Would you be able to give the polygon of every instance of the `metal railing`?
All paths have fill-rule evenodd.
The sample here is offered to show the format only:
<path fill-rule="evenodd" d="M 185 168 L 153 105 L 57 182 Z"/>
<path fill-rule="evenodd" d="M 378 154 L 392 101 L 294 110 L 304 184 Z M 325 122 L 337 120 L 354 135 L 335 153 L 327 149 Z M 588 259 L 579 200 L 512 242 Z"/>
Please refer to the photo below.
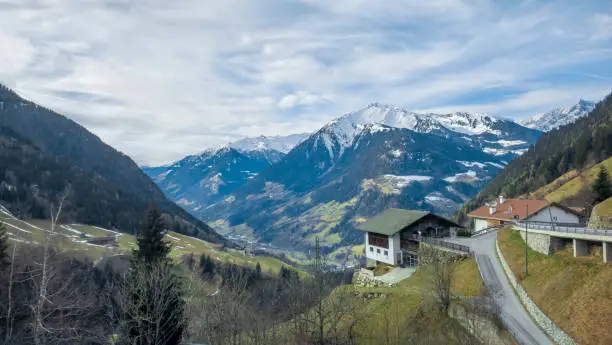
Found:
<path fill-rule="evenodd" d="M 464 252 L 470 254 L 471 254 L 471 251 L 469 246 L 454 243 L 428 237 L 423 237 L 422 236 L 421 241 L 425 243 L 438 246 L 447 248 L 458 251 Z"/>
<path fill-rule="evenodd" d="M 470 237 L 477 237 L 497 230 L 500 228 L 497 226 L 492 226 L 480 230 L 473 233 L 472 234 Z"/>
<path fill-rule="evenodd" d="M 521 221 L 517 221 L 513 223 L 518 226 L 524 228 L 527 224 L 529 229 L 541 230 L 557 232 L 564 233 L 583 234 L 587 235 L 606 236 L 612 236 L 612 229 L 593 229 L 589 228 L 584 225 L 576 224 L 540 222 L 541 221 L 535 222 L 530 221 L 528 222 Z"/>

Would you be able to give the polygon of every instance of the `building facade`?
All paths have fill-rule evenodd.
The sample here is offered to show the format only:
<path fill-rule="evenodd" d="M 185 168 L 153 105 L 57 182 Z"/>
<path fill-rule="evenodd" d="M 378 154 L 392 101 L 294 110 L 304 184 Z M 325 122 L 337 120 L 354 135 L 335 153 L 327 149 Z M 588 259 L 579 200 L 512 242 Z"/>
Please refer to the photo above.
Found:
<path fill-rule="evenodd" d="M 561 224 L 578 224 L 580 221 L 580 213 L 575 210 L 547 200 L 519 199 L 507 199 L 502 195 L 494 203 L 488 203 L 467 215 L 473 219 L 474 231 L 477 232 L 490 227 L 500 227 L 507 223 L 518 221 L 524 221 L 541 222 Z"/>
<path fill-rule="evenodd" d="M 447 236 L 461 226 L 447 219 L 429 212 L 423 211 L 396 209 L 389 209 L 357 227 L 364 232 L 366 258 L 377 262 L 395 266 L 402 265 L 407 262 L 408 256 L 416 256 L 421 237 L 442 237 Z"/>

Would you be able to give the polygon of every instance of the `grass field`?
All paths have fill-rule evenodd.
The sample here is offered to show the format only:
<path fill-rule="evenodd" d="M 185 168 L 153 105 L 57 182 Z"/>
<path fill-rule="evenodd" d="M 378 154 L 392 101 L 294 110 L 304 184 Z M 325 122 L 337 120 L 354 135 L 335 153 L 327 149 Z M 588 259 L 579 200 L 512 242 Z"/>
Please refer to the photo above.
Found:
<path fill-rule="evenodd" d="M 431 273 L 428 267 L 418 269 L 412 277 L 390 288 L 368 288 L 360 287 L 356 288 L 360 295 L 379 294 L 385 297 L 355 301 L 363 306 L 367 316 L 359 324 L 360 339 L 366 344 L 398 344 L 399 333 L 408 332 L 429 337 L 427 341 L 432 344 L 454 344 L 453 339 L 465 337 L 464 331 L 455 320 L 445 316 L 435 315 L 421 309 L 424 301 L 432 296 L 432 289 Z M 458 263 L 454 276 L 452 290 L 454 294 L 469 297 L 477 297 L 485 294 L 484 286 L 474 259 L 470 258 Z"/>
<path fill-rule="evenodd" d="M 135 236 L 88 225 L 76 224 L 63 224 L 56 229 L 57 236 L 54 236 L 53 245 L 63 251 L 84 253 L 93 260 L 97 261 L 104 256 L 121 253 L 128 253 L 137 247 Z M 172 244 L 171 256 L 178 260 L 182 255 L 192 253 L 197 256 L 205 254 L 220 262 L 227 262 L 243 266 L 250 266 L 255 267 L 258 262 L 264 272 L 279 272 L 281 267 L 289 266 L 276 258 L 268 257 L 257 257 L 247 256 L 243 252 L 231 249 L 222 250 L 218 245 L 170 231 L 166 236 L 166 240 Z M 15 218 L 3 212 L 0 216 L 0 220 L 5 226 L 9 235 L 9 239 L 18 243 L 30 243 L 37 244 L 42 243 L 44 236 L 44 231 L 50 231 L 50 222 L 46 220 L 33 220 L 23 221 Z M 87 243 L 86 239 L 115 235 L 119 246 L 114 248 Z"/>
<path fill-rule="evenodd" d="M 534 194 L 535 197 L 543 197 L 550 201 L 559 202 L 575 195 L 586 186 L 590 186 L 595 180 L 599 171 L 601 166 L 605 167 L 608 171 L 612 173 L 612 158 L 610 158 L 598 164 L 597 164 L 583 172 L 579 172 L 575 170 L 570 171 L 549 184 L 538 189 Z"/>
<path fill-rule="evenodd" d="M 517 278 L 537 305 L 566 332 L 581 345 L 591 345 L 612 344 L 612 333 L 610 329 L 612 321 L 612 265 L 603 263 L 601 258 L 591 257 L 573 258 L 571 247 L 549 256 L 528 249 L 529 275 L 524 280 L 525 250 L 525 244 L 518 232 L 505 229 L 498 233 L 498 241 L 504 256 Z"/>

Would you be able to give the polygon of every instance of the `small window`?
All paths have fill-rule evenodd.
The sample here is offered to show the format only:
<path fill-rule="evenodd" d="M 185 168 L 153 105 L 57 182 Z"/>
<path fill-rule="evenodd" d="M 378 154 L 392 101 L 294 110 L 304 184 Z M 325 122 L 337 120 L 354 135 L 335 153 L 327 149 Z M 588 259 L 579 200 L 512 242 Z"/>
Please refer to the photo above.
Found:
<path fill-rule="evenodd" d="M 380 254 L 381 253 L 380 249 L 375 250 L 377 251 L 377 254 Z"/>
<path fill-rule="evenodd" d="M 370 247 L 370 252 L 373 252 L 374 251 L 373 247 Z"/>
<path fill-rule="evenodd" d="M 384 255 L 387 256 L 388 256 L 388 251 L 384 251 Z"/>

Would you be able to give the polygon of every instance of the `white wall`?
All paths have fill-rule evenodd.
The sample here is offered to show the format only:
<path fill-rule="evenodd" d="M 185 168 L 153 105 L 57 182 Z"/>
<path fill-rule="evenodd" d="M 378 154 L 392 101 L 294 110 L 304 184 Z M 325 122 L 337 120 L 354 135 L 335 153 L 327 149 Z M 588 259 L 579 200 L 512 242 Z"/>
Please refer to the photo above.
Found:
<path fill-rule="evenodd" d="M 579 223 L 579 217 L 576 215 L 567 211 L 556 206 L 551 206 L 553 207 L 548 207 L 541 210 L 537 213 L 526 220 L 532 221 L 536 221 L 549 222 L 553 221 L 556 223 Z M 552 213 L 553 220 L 551 220 L 551 215 Z"/>
<path fill-rule="evenodd" d="M 474 218 L 474 227 L 475 231 L 479 231 L 488 227 L 488 223 L 486 219 L 482 219 Z"/>
<path fill-rule="evenodd" d="M 370 245 L 368 237 L 368 233 L 366 231 L 365 236 L 365 240 L 366 246 L 365 250 L 366 254 L 366 258 L 382 262 L 387 264 L 394 265 L 394 248 L 397 248 L 399 251 L 399 235 L 389 237 L 389 249 Z M 385 250 L 388 253 L 385 256 Z"/>

